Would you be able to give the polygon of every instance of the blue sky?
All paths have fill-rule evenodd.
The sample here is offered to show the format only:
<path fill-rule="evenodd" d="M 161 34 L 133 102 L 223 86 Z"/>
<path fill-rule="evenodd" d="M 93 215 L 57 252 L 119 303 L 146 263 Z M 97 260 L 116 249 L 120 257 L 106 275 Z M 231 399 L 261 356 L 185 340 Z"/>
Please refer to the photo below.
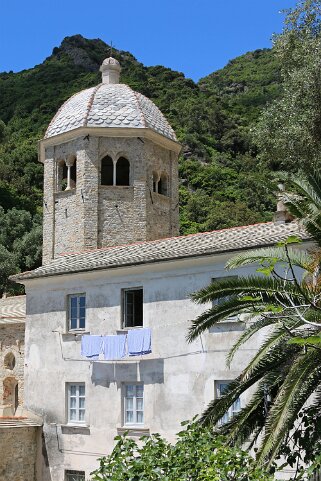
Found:
<path fill-rule="evenodd" d="M 88 38 L 100 38 L 110 44 L 111 39 L 117 48 L 129 51 L 140 61 L 147 65 L 163 65 L 182 72 L 187 76 L 196 80 L 224 66 L 229 60 L 250 50 L 271 46 L 272 33 L 281 31 L 284 17 L 279 11 L 296 5 L 294 0 L 105 0 L 1 0 L 0 57 L 0 71 L 18 71 L 29 68 L 40 63 L 51 54 L 53 47 L 58 46 L 64 37 L 79 33 Z"/>

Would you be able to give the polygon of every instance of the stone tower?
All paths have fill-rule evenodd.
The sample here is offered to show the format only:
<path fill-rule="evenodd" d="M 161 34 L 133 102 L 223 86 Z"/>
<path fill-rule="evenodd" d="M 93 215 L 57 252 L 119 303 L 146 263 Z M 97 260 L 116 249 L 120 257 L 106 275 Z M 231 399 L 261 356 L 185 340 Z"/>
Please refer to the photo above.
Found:
<path fill-rule="evenodd" d="M 180 146 L 172 129 L 160 111 L 150 100 L 119 81 L 121 67 L 116 59 L 108 58 L 101 65 L 102 83 L 95 87 L 84 90 L 74 95 L 64 103 L 52 120 L 40 145 L 40 160 L 44 165 L 44 219 L 43 264 L 47 263 L 59 254 L 75 252 L 173 236 L 178 235 L 178 157 Z"/>

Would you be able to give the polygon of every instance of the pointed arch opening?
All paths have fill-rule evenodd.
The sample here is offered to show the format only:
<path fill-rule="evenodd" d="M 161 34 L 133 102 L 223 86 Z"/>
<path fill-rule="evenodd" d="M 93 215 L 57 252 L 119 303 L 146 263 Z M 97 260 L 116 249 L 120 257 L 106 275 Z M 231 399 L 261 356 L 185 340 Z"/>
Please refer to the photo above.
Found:
<path fill-rule="evenodd" d="M 113 176 L 114 176 L 113 171 L 114 170 L 113 165 L 113 161 L 111 157 L 107 155 L 101 161 L 101 185 L 114 185 Z"/>
<path fill-rule="evenodd" d="M 167 196 L 168 194 L 168 178 L 166 174 L 164 173 L 162 173 L 158 183 L 158 193 L 162 195 Z"/>
<path fill-rule="evenodd" d="M 116 168 L 116 185 L 125 186 L 129 186 L 130 184 L 130 165 L 128 160 L 124 157 L 120 157 L 117 161 Z"/>
<path fill-rule="evenodd" d="M 15 366 L 16 362 L 14 354 L 11 352 L 10 352 L 6 354 L 4 358 L 4 365 L 5 369 L 13 370 Z"/>

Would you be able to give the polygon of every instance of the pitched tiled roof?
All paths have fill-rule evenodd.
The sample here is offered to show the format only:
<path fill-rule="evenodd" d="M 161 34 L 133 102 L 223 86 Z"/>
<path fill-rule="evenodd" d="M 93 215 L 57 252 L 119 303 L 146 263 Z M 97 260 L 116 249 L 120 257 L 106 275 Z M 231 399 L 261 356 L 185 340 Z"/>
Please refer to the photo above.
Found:
<path fill-rule="evenodd" d="M 298 235 L 303 239 L 307 239 L 306 235 L 297 223 L 293 222 L 288 224 L 274 223 L 268 223 L 237 227 L 210 232 L 158 240 L 100 249 L 96 250 L 62 255 L 53 260 L 48 264 L 35 270 L 12 276 L 11 279 L 16 281 L 56 275 L 102 269 L 106 269 L 157 262 L 161 262 L 185 258 L 190 258 L 238 250 L 272 245 L 292 235 Z"/>
<path fill-rule="evenodd" d="M 97 127 L 138 128 L 149 128 L 162 135 L 174 141 L 178 141 L 173 130 L 161 112 L 151 100 L 141 94 L 134 91 L 128 86 L 124 84 L 102 84 L 82 91 L 74 95 L 65 102 L 51 121 L 45 134 L 45 138 L 47 138 L 73 130 L 80 127 Z"/>
<path fill-rule="evenodd" d="M 13 324 L 25 322 L 26 312 L 26 296 L 22 295 L 20 296 L 16 296 L 4 298 L 0 298 L 0 326 L 4 324 Z"/>

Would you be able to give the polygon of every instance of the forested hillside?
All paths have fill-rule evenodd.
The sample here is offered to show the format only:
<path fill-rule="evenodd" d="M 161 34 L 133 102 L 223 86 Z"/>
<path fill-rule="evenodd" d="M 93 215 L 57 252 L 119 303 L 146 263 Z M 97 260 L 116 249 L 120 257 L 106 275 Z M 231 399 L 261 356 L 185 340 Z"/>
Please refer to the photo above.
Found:
<path fill-rule="evenodd" d="M 258 161 L 256 148 L 251 137 L 251 128 L 255 125 L 263 107 L 280 94 L 281 86 L 279 67 L 271 50 L 257 50 L 230 61 L 225 68 L 213 73 L 196 83 L 177 72 L 162 66 L 145 67 L 128 52 L 114 50 L 112 55 L 120 61 L 122 68 L 121 81 L 152 99 L 167 117 L 183 146 L 180 162 L 180 189 L 181 233 L 189 233 L 269 220 L 274 209 L 274 200 L 269 189 L 269 166 Z M 99 65 L 110 52 L 109 47 L 101 40 L 89 40 L 78 35 L 64 39 L 60 47 L 54 48 L 51 56 L 34 68 L 17 73 L 0 73 L 0 264 L 3 268 L 0 278 L 15 270 L 32 268 L 40 262 L 42 185 L 42 165 L 37 162 L 37 141 L 42 137 L 47 125 L 61 104 L 75 92 L 94 85 L 100 82 Z"/>

